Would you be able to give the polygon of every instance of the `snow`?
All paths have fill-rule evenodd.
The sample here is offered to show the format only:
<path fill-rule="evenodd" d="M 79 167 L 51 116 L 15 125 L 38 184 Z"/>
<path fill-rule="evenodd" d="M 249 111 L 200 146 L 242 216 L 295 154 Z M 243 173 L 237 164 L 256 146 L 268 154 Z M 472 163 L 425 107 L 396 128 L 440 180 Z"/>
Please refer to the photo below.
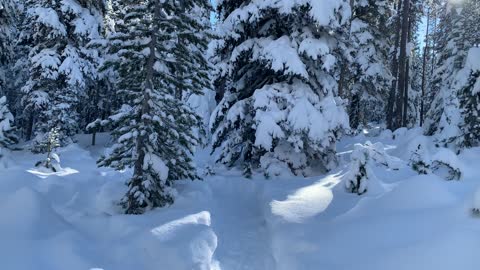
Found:
<path fill-rule="evenodd" d="M 149 168 L 149 167 L 153 169 L 154 172 L 158 173 L 159 177 L 162 181 L 165 181 L 168 177 L 169 170 L 167 166 L 163 160 L 158 156 L 154 154 L 150 153 L 147 153 L 144 159 L 144 163 L 143 166 L 145 170 Z"/>
<path fill-rule="evenodd" d="M 265 38 L 258 38 L 250 39 L 237 46 L 233 52 L 230 61 L 235 62 L 243 52 L 252 50 L 252 61 L 256 61 L 260 60 L 269 62 L 272 70 L 277 71 L 284 72 L 284 74 L 294 74 L 299 75 L 307 79 L 309 77 L 305 65 L 298 55 L 296 45 L 292 42 L 288 36 L 283 36 L 277 39 Z"/>
<path fill-rule="evenodd" d="M 66 30 L 63 24 L 61 23 L 60 22 L 59 17 L 56 11 L 50 8 L 36 7 L 32 8 L 27 11 L 28 15 L 31 16 L 35 17 L 38 23 L 43 24 L 53 29 L 55 31 L 52 31 L 53 37 L 61 35 L 62 36 L 66 35 Z"/>
<path fill-rule="evenodd" d="M 470 49 L 468 53 L 466 62 L 465 67 L 473 71 L 477 71 L 480 70 L 480 48 L 476 47 L 474 47 Z"/>
<path fill-rule="evenodd" d="M 479 219 L 471 214 L 473 208 L 479 208 L 478 161 L 480 148 L 467 149 L 458 156 L 444 148 L 436 148 L 432 137 L 421 136 L 421 129 L 395 131 L 395 140 L 390 132 L 368 137 L 368 144 L 364 133 L 354 137 L 346 137 L 338 143 L 339 166 L 328 174 L 305 178 L 282 174 L 267 181 L 259 175 L 247 181 L 238 171 L 215 167 L 216 175 L 204 177 L 203 181 L 181 181 L 176 185 L 177 192 L 175 204 L 165 208 L 153 210 L 139 216 L 122 215 L 117 203 L 126 191 L 125 183 L 132 170 L 116 171 L 106 168 L 97 168 L 95 162 L 111 139 L 103 134 L 98 134 L 98 147 L 89 146 L 90 137 L 85 135 L 78 136 L 78 143 L 57 151 L 65 170 L 40 177 L 25 171 L 44 156 L 17 151 L 8 156 L 12 164 L 6 169 L 0 167 L 0 237 L 1 267 L 7 269 L 92 270 L 168 269 L 229 270 L 257 269 L 268 270 L 340 269 L 379 270 L 448 270 L 452 269 L 475 270 L 480 267 L 477 257 L 480 244 L 474 236 L 480 233 Z M 351 154 L 355 145 L 359 143 L 368 148 L 376 160 L 369 168 L 382 188 L 359 196 L 345 192 L 344 177 L 349 168 Z M 461 167 L 464 173 L 461 181 L 447 181 L 433 174 L 419 175 L 406 165 L 412 152 L 419 143 L 423 145 L 432 159 L 440 159 Z M 207 149 L 199 151 L 196 162 L 202 166 L 211 165 Z M 381 164 L 390 159 L 395 161 L 394 169 Z"/>
<path fill-rule="evenodd" d="M 345 1 L 333 0 L 254 0 L 246 5 L 237 9 L 228 16 L 220 32 L 236 35 L 235 27 L 241 27 L 234 23 L 238 21 L 248 21 L 252 23 L 261 18 L 260 14 L 270 8 L 276 9 L 281 13 L 286 14 L 291 13 L 293 9 L 304 7 L 309 7 L 309 14 L 314 21 L 320 26 L 329 26 L 331 23 L 333 27 L 337 27 L 341 26 L 336 23 L 336 16 L 340 17 L 340 23 L 343 24 L 347 22 L 351 15 L 351 10 L 349 5 Z M 222 1 L 219 1 L 218 5 L 221 5 Z"/>

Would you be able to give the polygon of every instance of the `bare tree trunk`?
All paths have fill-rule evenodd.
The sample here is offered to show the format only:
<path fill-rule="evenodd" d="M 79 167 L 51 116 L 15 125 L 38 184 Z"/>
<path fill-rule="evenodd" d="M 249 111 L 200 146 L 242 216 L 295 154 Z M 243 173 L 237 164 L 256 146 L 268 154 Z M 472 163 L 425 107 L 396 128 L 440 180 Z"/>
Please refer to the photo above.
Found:
<path fill-rule="evenodd" d="M 439 13 L 437 4 L 433 3 L 431 4 L 434 5 L 434 12 L 433 17 L 434 15 L 433 22 L 433 30 L 432 32 L 434 35 L 437 34 L 438 29 L 437 28 L 437 22 L 439 18 L 438 11 Z M 438 50 L 436 47 L 437 44 L 434 43 L 432 47 L 431 72 L 431 77 L 434 73 L 436 61 L 436 51 Z M 435 38 L 433 40 L 435 43 Z"/>
<path fill-rule="evenodd" d="M 407 58 L 406 65 L 405 70 L 406 68 L 406 74 L 404 92 L 404 98 L 403 119 L 402 117 L 403 126 L 407 127 L 408 114 L 409 96 L 410 76 L 410 59 L 411 55 L 407 54 Z M 412 25 L 415 19 L 415 14 L 412 14 L 409 21 L 408 32 L 408 43 L 412 42 L 411 41 L 412 35 Z"/>
<path fill-rule="evenodd" d="M 394 129 L 400 128 L 402 126 L 403 106 L 403 102 L 405 95 L 404 91 L 406 82 L 406 76 L 407 46 L 408 33 L 410 5 L 410 0 L 404 0 L 402 9 L 403 9 L 402 19 L 401 36 L 400 46 L 399 65 L 399 72 L 397 94 L 396 107 L 396 111 L 394 125 Z"/>
<path fill-rule="evenodd" d="M 430 7 L 427 12 L 427 25 L 425 39 L 425 45 L 423 55 L 422 76 L 421 104 L 420 109 L 420 127 L 424 126 L 423 125 L 425 112 L 424 111 L 424 103 L 426 88 L 426 75 L 427 63 L 427 59 L 429 40 L 430 15 Z"/>
<path fill-rule="evenodd" d="M 93 131 L 92 135 L 91 144 L 93 146 L 97 145 L 96 144 L 96 131 Z"/>
<path fill-rule="evenodd" d="M 402 6 L 402 0 L 399 0 L 397 9 L 396 32 L 394 50 L 393 54 L 392 69 L 392 74 L 394 78 L 392 82 L 387 105 L 387 128 L 393 129 L 394 110 L 395 100 L 395 95 L 397 86 L 398 78 L 398 67 L 399 69 L 398 60 L 398 49 L 400 45 L 401 18 L 400 18 Z"/>
<path fill-rule="evenodd" d="M 33 135 L 34 117 L 34 113 L 30 111 L 29 113 L 27 125 L 26 135 L 26 139 L 27 141 L 31 140 Z"/>
<path fill-rule="evenodd" d="M 345 77 L 346 69 L 346 64 L 344 63 L 342 63 L 341 68 L 339 81 L 338 86 L 338 96 L 342 98 L 344 98 L 345 92 L 344 94 L 345 82 L 346 75 Z"/>

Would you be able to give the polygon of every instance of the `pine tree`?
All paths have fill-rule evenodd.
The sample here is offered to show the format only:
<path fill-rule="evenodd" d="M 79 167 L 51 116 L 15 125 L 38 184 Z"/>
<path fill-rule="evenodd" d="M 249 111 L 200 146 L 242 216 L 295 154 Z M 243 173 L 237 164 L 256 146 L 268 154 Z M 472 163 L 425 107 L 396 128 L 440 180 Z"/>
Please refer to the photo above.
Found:
<path fill-rule="evenodd" d="M 60 141 L 60 137 L 59 128 L 54 128 L 46 134 L 46 139 L 39 143 L 38 147 L 42 150 L 39 151 L 48 154 L 45 160 L 40 161 L 35 164 L 35 167 L 41 167 L 55 172 L 59 171 L 60 167 L 59 165 L 60 161 L 58 154 L 54 153 L 55 149 L 61 146 Z"/>
<path fill-rule="evenodd" d="M 350 78 L 351 84 L 349 94 L 351 98 L 349 109 L 350 126 L 355 129 L 361 124 L 365 124 L 369 122 L 383 122 L 384 118 L 384 112 L 388 97 L 388 90 L 391 84 L 392 77 L 389 66 L 388 55 L 391 41 L 386 34 L 384 28 L 391 16 L 391 1 L 387 0 L 379 1 L 369 0 L 371 1 L 353 1 L 353 14 L 351 23 L 350 38 L 352 59 L 348 65 L 350 66 Z"/>
<path fill-rule="evenodd" d="M 468 148 L 475 147 L 480 145 L 480 70 L 475 72 L 472 72 L 465 87 L 459 92 L 460 107 L 463 121 L 460 126 L 460 131 L 459 135 L 456 139 L 456 145 L 462 148 L 466 147 Z"/>
<path fill-rule="evenodd" d="M 79 102 L 85 95 L 87 86 L 91 78 L 96 78 L 96 63 L 92 59 L 91 51 L 85 50 L 85 44 L 99 36 L 102 20 L 97 8 L 99 1 L 80 1 L 74 0 L 66 1 L 28 0 L 26 4 L 26 17 L 22 27 L 23 44 L 29 44 L 30 50 L 28 55 L 29 67 L 29 75 L 25 84 L 22 89 L 24 93 L 23 101 L 24 111 L 24 119 L 28 119 L 26 124 L 28 133 L 33 133 L 36 137 L 34 145 L 41 145 L 48 131 L 55 127 L 59 128 L 60 141 L 62 145 L 69 144 L 79 128 Z M 35 146 L 34 150 L 38 150 Z"/>
<path fill-rule="evenodd" d="M 200 125 L 200 120 L 178 95 L 179 91 L 194 91 L 198 93 L 201 89 L 191 89 L 198 84 L 185 74 L 193 74 L 198 67 L 184 57 L 185 47 L 196 42 L 192 37 L 194 33 L 185 19 L 185 11 L 204 1 L 185 1 L 180 5 L 175 1 L 143 1 L 125 0 L 119 1 L 115 15 L 117 19 L 116 32 L 111 34 L 110 41 L 111 46 L 110 53 L 104 68 L 110 68 L 116 72 L 118 79 L 115 85 L 117 95 L 124 103 L 109 120 L 110 124 L 115 127 L 112 134 L 116 142 L 110 154 L 99 159 L 99 166 L 108 166 L 118 169 L 133 167 L 133 176 L 127 183 L 129 189 L 121 203 L 128 214 L 140 214 L 151 208 L 164 206 L 173 203 L 173 180 L 198 178 L 192 160 L 193 150 L 198 141 L 192 130 Z M 181 36 L 189 41 L 180 46 L 178 41 Z"/>
<path fill-rule="evenodd" d="M 15 9 L 12 1 L 8 0 L 0 0 L 0 96 L 8 94 L 6 90 L 6 86 L 7 82 L 6 74 L 8 71 L 11 61 L 13 57 L 13 40 Z"/>
<path fill-rule="evenodd" d="M 339 51 L 346 34 L 344 30 L 350 16 L 350 9 L 346 1 L 331 1 L 326 7 L 322 1 L 302 1 L 294 2 L 283 0 L 256 5 L 253 1 L 224 0 L 218 4 L 217 11 L 220 17 L 219 30 L 221 34 L 216 50 L 216 70 L 215 82 L 217 98 L 221 100 L 213 114 L 213 148 L 219 150 L 217 161 L 230 167 L 241 166 L 246 176 L 251 175 L 255 169 L 260 169 L 268 176 L 274 176 L 285 170 L 298 174 L 305 173 L 307 168 L 318 165 L 326 169 L 330 168 L 335 159 L 335 143 L 348 125 L 347 116 L 342 106 L 342 101 L 336 97 L 337 87 L 336 76 L 339 72 Z"/>
<path fill-rule="evenodd" d="M 11 57 L 12 47 L 12 37 L 14 14 L 15 16 L 13 2 L 9 0 L 1 0 L 0 3 L 0 63 L 4 63 Z"/>
<path fill-rule="evenodd" d="M 2 149 L 6 148 L 9 149 L 13 144 L 17 143 L 18 139 L 14 132 L 13 123 L 13 116 L 10 112 L 7 106 L 7 101 L 5 97 L 0 97 L 0 159 L 2 156 Z"/>
<path fill-rule="evenodd" d="M 458 127 L 461 117 L 459 109 L 460 105 L 458 98 L 459 89 L 457 76 L 464 67 L 468 51 L 472 46 L 476 45 L 476 32 L 469 32 L 469 25 L 474 25 L 473 21 L 480 19 L 480 12 L 474 12 L 475 8 L 469 8 L 469 1 L 464 1 L 459 3 L 448 3 L 443 6 L 444 14 L 440 21 L 440 29 L 437 33 L 437 45 L 438 59 L 430 87 L 430 91 L 434 96 L 433 102 L 427 114 L 427 118 L 425 124 L 425 130 L 428 135 L 432 135 L 436 134 L 438 138 L 443 144 L 450 144 L 459 132 Z"/>

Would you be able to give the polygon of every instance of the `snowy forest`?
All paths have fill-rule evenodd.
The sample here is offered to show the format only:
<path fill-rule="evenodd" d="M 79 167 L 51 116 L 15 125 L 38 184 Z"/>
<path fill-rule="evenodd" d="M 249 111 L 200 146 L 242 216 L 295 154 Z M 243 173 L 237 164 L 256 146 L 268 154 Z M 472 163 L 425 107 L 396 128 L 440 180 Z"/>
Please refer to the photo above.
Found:
<path fill-rule="evenodd" d="M 130 270 L 134 269 L 209 270 L 349 270 L 471 270 L 479 270 L 480 229 L 480 151 L 480 0 L 0 0 L 0 212 L 0 268 L 16 270 Z"/>

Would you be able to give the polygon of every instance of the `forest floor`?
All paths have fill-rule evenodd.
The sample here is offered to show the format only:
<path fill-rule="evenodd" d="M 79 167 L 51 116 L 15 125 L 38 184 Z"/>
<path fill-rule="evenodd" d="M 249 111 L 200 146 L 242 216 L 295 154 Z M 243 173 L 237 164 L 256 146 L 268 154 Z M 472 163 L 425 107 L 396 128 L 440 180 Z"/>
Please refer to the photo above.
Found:
<path fill-rule="evenodd" d="M 478 257 L 480 246 L 480 219 L 472 216 L 471 211 L 474 191 L 480 186 L 480 148 L 465 150 L 456 160 L 463 172 L 461 181 L 447 181 L 434 174 L 420 176 L 408 166 L 409 150 L 412 142 L 422 139 L 430 143 L 432 152 L 436 150 L 429 138 L 421 136 L 418 130 L 404 131 L 395 134 L 383 133 L 371 138 L 368 133 L 353 137 L 346 137 L 338 145 L 340 166 L 328 175 L 307 178 L 287 177 L 266 180 L 261 177 L 246 179 L 237 172 L 217 168 L 215 176 L 206 176 L 203 181 L 183 181 L 178 184 L 176 203 L 168 208 L 154 210 L 140 216 L 122 215 L 116 203 L 126 191 L 124 183 L 131 172 L 119 172 L 106 168 L 97 168 L 95 162 L 105 149 L 107 138 L 102 136 L 97 147 L 88 146 L 88 136 L 80 136 L 78 143 L 59 150 L 63 170 L 54 174 L 43 173 L 33 169 L 33 165 L 43 157 L 24 151 L 14 152 L 8 158 L 8 162 L 0 166 L 0 268 L 20 270 L 133 270 L 183 269 L 214 270 L 314 270 L 318 269 L 341 270 L 435 270 L 450 269 L 475 270 L 480 269 Z M 396 160 L 395 169 L 378 166 L 373 169 L 377 180 L 374 187 L 362 196 L 346 193 L 342 179 L 348 169 L 349 157 L 355 143 L 363 143 L 368 140 L 382 143 L 388 154 Z M 199 151 L 198 164 L 201 169 L 211 163 L 206 151 Z"/>

